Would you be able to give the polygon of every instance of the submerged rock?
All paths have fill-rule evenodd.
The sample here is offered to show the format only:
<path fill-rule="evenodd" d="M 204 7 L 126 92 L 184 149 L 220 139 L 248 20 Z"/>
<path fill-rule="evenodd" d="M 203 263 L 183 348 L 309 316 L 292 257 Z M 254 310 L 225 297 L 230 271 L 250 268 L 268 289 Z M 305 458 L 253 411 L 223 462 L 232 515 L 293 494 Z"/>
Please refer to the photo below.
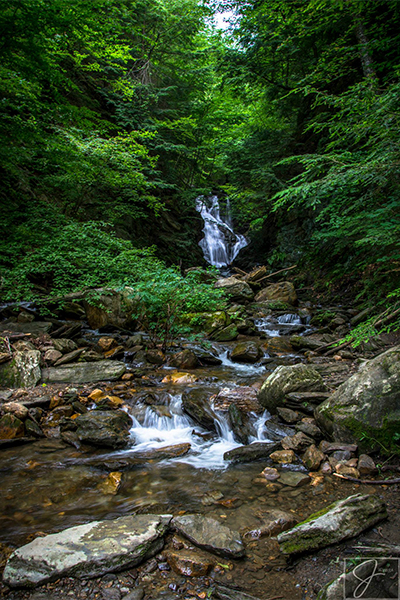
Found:
<path fill-rule="evenodd" d="M 189 577 L 199 577 L 206 576 L 215 564 L 208 557 L 200 555 L 200 554 L 190 550 L 184 550 L 177 552 L 168 552 L 167 557 L 168 563 L 177 574 Z"/>
<path fill-rule="evenodd" d="M 275 370 L 264 382 L 258 394 L 258 398 L 261 404 L 270 412 L 275 413 L 278 406 L 282 405 L 286 395 L 291 392 L 298 391 L 323 391 L 326 389 L 322 378 L 316 369 L 310 366 L 302 364 L 298 364 L 290 366 L 278 366 Z"/>
<path fill-rule="evenodd" d="M 120 410 L 106 411 L 95 410 L 78 416 L 74 421 L 77 427 L 76 432 L 80 441 L 102 447 L 122 448 L 127 446 L 130 441 L 129 431 L 133 423 L 132 418 L 126 413 Z"/>
<path fill-rule="evenodd" d="M 126 369 L 125 364 L 118 361 L 102 360 L 94 362 L 72 363 L 61 366 L 57 368 L 53 367 L 47 368 L 42 370 L 42 381 L 48 383 L 91 383 L 99 381 L 113 381 L 119 379 L 124 373 Z"/>
<path fill-rule="evenodd" d="M 270 509 L 263 515 L 259 527 L 250 531 L 245 534 L 245 537 L 249 538 L 258 539 L 264 536 L 275 536 L 282 532 L 292 528 L 298 521 L 294 515 L 288 512 L 282 511 L 278 509 Z"/>
<path fill-rule="evenodd" d="M 177 531 L 199 547 L 222 556 L 237 558 L 244 556 L 245 549 L 239 532 L 232 530 L 213 519 L 196 514 L 180 516 L 174 518 L 172 524 Z"/>
<path fill-rule="evenodd" d="M 224 460 L 234 463 L 252 462 L 253 461 L 268 458 L 273 451 L 281 449 L 281 443 L 266 443 L 258 442 L 230 450 L 223 455 Z"/>
<path fill-rule="evenodd" d="M 162 549 L 164 542 L 163 538 L 173 515 L 135 515 L 102 522 L 96 521 L 67 529 L 59 533 L 37 538 L 32 542 L 18 549 L 9 556 L 3 576 L 4 582 L 11 587 L 33 587 L 58 578 L 70 575 L 79 578 L 94 578 L 111 572 L 130 568 L 153 556 Z"/>
<path fill-rule="evenodd" d="M 400 431 L 400 414 L 399 405 L 400 383 L 400 345 L 385 352 L 361 366 L 359 371 L 344 383 L 324 402 L 315 410 L 315 417 L 319 426 L 330 436 L 337 441 L 350 443 L 357 441 L 364 452 L 372 451 L 378 449 L 382 445 L 390 449 L 394 435 Z"/>
<path fill-rule="evenodd" d="M 358 494 L 336 502 L 324 509 L 312 515 L 307 519 L 290 530 L 279 535 L 278 541 L 284 554 L 295 554 L 319 549 L 355 536 L 387 517 L 386 507 L 382 500 L 374 495 L 364 495 Z"/>

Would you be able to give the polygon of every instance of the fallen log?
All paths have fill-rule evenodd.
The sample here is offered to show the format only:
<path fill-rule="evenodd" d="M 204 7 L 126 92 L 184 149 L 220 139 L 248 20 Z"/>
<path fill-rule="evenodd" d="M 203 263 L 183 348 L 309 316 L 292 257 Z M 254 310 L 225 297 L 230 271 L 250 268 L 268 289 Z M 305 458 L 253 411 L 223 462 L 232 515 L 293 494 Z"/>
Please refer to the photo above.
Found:
<path fill-rule="evenodd" d="M 264 280 L 279 274 L 293 269 L 297 267 L 297 265 L 293 265 L 293 266 L 283 269 L 280 270 L 265 276 L 257 281 L 256 283 L 259 283 Z"/>
<path fill-rule="evenodd" d="M 373 485 L 386 485 L 399 484 L 400 482 L 400 478 L 384 480 L 365 480 L 337 473 L 333 473 L 334 476 L 353 482 L 362 484 Z"/>

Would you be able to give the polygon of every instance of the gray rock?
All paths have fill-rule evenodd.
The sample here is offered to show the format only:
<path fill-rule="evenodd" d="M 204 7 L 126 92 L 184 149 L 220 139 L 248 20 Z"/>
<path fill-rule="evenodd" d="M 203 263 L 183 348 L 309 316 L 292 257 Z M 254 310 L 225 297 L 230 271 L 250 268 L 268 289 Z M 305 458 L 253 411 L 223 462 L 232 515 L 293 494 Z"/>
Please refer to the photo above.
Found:
<path fill-rule="evenodd" d="M 315 417 L 322 430 L 339 442 L 351 443 L 357 441 L 362 451 L 367 452 L 379 449 L 381 445 L 390 450 L 393 444 L 394 449 L 393 435 L 400 430 L 400 413 L 398 400 L 400 392 L 400 345 L 387 351 L 361 366 L 359 371 L 339 387 L 334 394 L 317 408 L 315 412 Z"/>
<path fill-rule="evenodd" d="M 216 427 L 215 423 L 217 418 L 214 412 L 208 404 L 208 398 L 201 389 L 192 389 L 194 390 L 185 391 L 182 395 L 182 410 L 192 418 L 198 424 L 208 430 L 212 431 L 216 431 Z"/>
<path fill-rule="evenodd" d="M 271 443 L 265 443 L 259 442 L 233 449 L 227 452 L 223 456 L 224 460 L 234 463 L 238 463 L 251 462 L 269 457 L 272 452 L 281 449 L 281 444 L 273 442 Z"/>
<path fill-rule="evenodd" d="M 262 355 L 259 345 L 254 342 L 241 342 L 234 347 L 230 354 L 231 360 L 235 362 L 250 363 L 255 363 L 259 360 Z"/>
<path fill-rule="evenodd" d="M 89 443 L 101 447 L 106 447 L 119 448 L 126 447 L 130 441 L 129 431 L 133 423 L 132 419 L 128 414 L 121 410 L 105 411 L 94 410 L 78 416 L 74 422 L 77 427 L 76 432 L 78 439 L 82 442 Z"/>
<path fill-rule="evenodd" d="M 163 537 L 171 520 L 172 515 L 135 515 L 102 522 L 96 521 L 67 529 L 59 533 L 37 538 L 32 542 L 16 550 L 8 559 L 3 576 L 4 582 L 11 587 L 33 587 L 64 576 L 73 576 L 79 578 L 91 578 L 133 567 L 159 552 L 164 544 Z"/>
<path fill-rule="evenodd" d="M 141 587 L 137 587 L 137 588 L 125 595 L 122 600 L 143 600 L 145 593 L 144 589 Z"/>
<path fill-rule="evenodd" d="M 219 584 L 217 584 L 214 591 L 213 596 L 219 600 L 258 600 L 260 599 L 253 596 L 240 591 L 235 590 Z"/>
<path fill-rule="evenodd" d="M 199 547 L 222 556 L 237 558 L 244 556 L 245 549 L 239 532 L 232 530 L 213 519 L 195 514 L 181 516 L 175 517 L 172 522 L 173 527 L 193 543 Z"/>
<path fill-rule="evenodd" d="M 11 360 L 0 365 L 0 385 L 4 387 L 15 388 L 28 387 L 35 387 L 41 377 L 40 362 L 41 355 L 39 351 L 35 350 L 28 350 L 24 351 L 15 351 Z"/>
<path fill-rule="evenodd" d="M 259 517 L 261 522 L 257 528 L 247 532 L 245 535 L 246 538 L 254 539 L 258 539 L 264 536 L 275 536 L 282 532 L 292 528 L 298 521 L 295 516 L 291 513 L 279 510 L 280 509 L 269 509 L 266 513 Z"/>
<path fill-rule="evenodd" d="M 245 282 L 241 281 L 234 277 L 229 277 L 227 278 L 221 278 L 215 283 L 215 287 L 224 289 L 224 290 L 231 301 L 241 304 L 253 300 L 254 296 L 254 293 L 249 285 Z"/>
<path fill-rule="evenodd" d="M 49 333 L 52 328 L 53 324 L 50 322 L 42 321 L 35 321 L 27 323 L 9 322 L 4 322 L 0 324 L 0 332 L 30 333 L 34 336 L 38 336 L 45 333 Z"/>
<path fill-rule="evenodd" d="M 310 482 L 310 478 L 307 474 L 296 471 L 285 471 L 280 473 L 280 476 L 277 482 L 290 487 L 300 487 Z"/>
<path fill-rule="evenodd" d="M 52 343 L 53 343 L 54 349 L 62 354 L 67 354 L 77 349 L 77 345 L 73 340 L 66 338 L 57 338 L 59 339 L 54 339 Z"/>
<path fill-rule="evenodd" d="M 54 366 L 57 367 L 61 366 L 65 364 L 71 363 L 80 356 L 84 349 L 80 348 L 68 353 L 64 355 L 59 359 L 55 362 Z"/>
<path fill-rule="evenodd" d="M 269 411 L 275 413 L 278 406 L 282 406 L 286 394 L 296 391 L 321 391 L 325 390 L 325 385 L 321 376 L 313 367 L 302 364 L 297 364 L 290 366 L 278 366 L 275 370 L 264 382 L 258 394 L 258 398 L 261 404 Z"/>
<path fill-rule="evenodd" d="M 124 373 L 126 369 L 124 362 L 106 360 L 94 362 L 72 363 L 56 368 L 52 367 L 42 370 L 42 381 L 46 383 L 90 383 L 100 381 L 113 381 L 119 379 Z"/>
<path fill-rule="evenodd" d="M 355 536 L 387 517 L 386 507 L 382 500 L 376 495 L 364 495 L 358 494 L 336 502 L 319 512 L 312 515 L 307 519 L 290 530 L 279 535 L 278 541 L 284 554 L 296 554 L 316 550 Z"/>

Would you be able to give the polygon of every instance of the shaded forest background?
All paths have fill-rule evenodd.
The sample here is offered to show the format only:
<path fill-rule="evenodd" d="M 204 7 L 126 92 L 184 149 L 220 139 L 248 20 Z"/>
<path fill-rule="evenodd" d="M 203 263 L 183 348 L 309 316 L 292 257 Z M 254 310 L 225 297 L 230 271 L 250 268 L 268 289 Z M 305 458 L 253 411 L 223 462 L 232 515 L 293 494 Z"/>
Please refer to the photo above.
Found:
<path fill-rule="evenodd" d="M 197 195 L 217 192 L 223 201 L 230 196 L 236 227 L 252 241 L 241 255 L 239 265 L 267 264 L 271 271 L 298 263 L 297 285 L 353 296 L 360 303 L 396 303 L 400 292 L 399 97 L 400 2 L 393 0 L 263 0 L 210 2 L 203 0 L 10 0 L 0 13 L 0 295 L 3 300 L 22 300 L 107 284 L 122 285 L 140 272 L 162 264 L 188 267 L 204 263 L 199 246 L 202 224 L 194 205 Z M 212 21 L 217 11 L 229 11 L 232 20 L 226 31 L 217 30 Z"/>

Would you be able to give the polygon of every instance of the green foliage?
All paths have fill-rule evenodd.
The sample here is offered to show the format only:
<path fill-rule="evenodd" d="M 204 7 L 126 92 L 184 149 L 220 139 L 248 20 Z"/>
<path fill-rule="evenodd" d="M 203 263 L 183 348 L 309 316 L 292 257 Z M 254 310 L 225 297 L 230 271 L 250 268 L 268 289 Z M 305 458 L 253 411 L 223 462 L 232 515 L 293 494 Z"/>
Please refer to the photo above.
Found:
<path fill-rule="evenodd" d="M 160 263 L 155 265 L 145 274 L 141 273 L 141 280 L 134 285 L 135 293 L 134 297 L 138 304 L 138 309 L 135 317 L 150 335 L 154 343 L 161 343 L 164 351 L 177 336 L 190 333 L 190 327 L 184 326 L 185 316 L 188 313 L 213 311 L 223 309 L 225 305 L 225 295 L 223 290 L 215 289 L 212 285 L 200 282 L 199 273 L 191 272 L 183 278 L 175 268 L 166 268 Z"/>

